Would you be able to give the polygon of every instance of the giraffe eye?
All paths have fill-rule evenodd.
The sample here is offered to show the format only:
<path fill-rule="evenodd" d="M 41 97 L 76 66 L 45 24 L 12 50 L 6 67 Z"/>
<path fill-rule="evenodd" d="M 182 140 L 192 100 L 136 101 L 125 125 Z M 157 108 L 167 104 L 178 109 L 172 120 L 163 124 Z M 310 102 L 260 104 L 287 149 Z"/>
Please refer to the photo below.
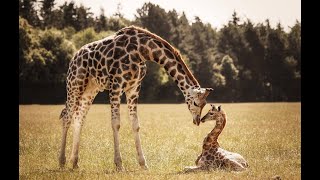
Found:
<path fill-rule="evenodd" d="M 194 102 L 194 106 L 199 107 L 199 105 Z"/>

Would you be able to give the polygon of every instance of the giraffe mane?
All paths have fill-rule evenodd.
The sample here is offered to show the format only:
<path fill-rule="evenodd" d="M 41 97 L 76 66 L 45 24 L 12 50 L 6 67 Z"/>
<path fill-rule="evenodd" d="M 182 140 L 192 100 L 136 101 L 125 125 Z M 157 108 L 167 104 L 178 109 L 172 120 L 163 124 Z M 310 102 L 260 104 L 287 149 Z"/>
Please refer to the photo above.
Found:
<path fill-rule="evenodd" d="M 168 49 L 172 52 L 173 52 L 176 57 L 178 61 L 180 61 L 182 65 L 185 69 L 188 76 L 192 78 L 190 79 L 194 85 L 199 86 L 199 84 L 197 80 L 191 72 L 189 68 L 186 65 L 182 57 L 180 52 L 178 50 L 165 40 L 159 36 L 153 33 L 148 30 L 137 26 L 132 25 L 127 27 L 126 27 L 119 30 L 116 34 L 117 35 L 124 33 L 124 31 L 128 29 L 132 29 L 136 30 L 140 33 L 142 33 L 146 34 L 152 38 L 153 38 L 159 41 Z"/>

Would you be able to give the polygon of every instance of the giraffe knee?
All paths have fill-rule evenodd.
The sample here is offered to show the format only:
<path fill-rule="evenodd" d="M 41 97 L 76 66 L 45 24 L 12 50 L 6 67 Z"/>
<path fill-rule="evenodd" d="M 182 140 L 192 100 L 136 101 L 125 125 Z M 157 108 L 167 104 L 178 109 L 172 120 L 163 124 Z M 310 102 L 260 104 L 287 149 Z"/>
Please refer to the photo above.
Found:
<path fill-rule="evenodd" d="M 136 119 L 132 121 L 132 130 L 135 132 L 139 132 L 140 128 L 140 126 L 137 120 Z"/>
<path fill-rule="evenodd" d="M 132 127 L 134 132 L 139 132 L 140 128 L 139 124 L 138 126 L 134 126 Z"/>
<path fill-rule="evenodd" d="M 119 131 L 120 127 L 120 123 L 113 123 L 112 125 L 113 131 Z"/>

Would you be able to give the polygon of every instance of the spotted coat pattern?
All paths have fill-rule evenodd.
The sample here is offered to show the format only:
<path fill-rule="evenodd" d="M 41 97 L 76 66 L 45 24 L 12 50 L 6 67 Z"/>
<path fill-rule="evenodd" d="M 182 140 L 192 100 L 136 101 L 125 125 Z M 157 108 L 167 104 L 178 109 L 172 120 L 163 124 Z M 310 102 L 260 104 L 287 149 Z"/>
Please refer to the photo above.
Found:
<path fill-rule="evenodd" d="M 188 172 L 200 170 L 219 169 L 225 169 L 235 171 L 241 171 L 245 170 L 248 166 L 248 164 L 244 158 L 240 154 L 236 153 L 230 152 L 221 148 L 217 140 L 224 127 L 226 123 L 227 117 L 225 113 L 220 106 L 217 109 L 213 104 L 212 107 L 209 111 L 201 120 L 203 122 L 212 120 L 216 121 L 216 124 L 212 131 L 206 136 L 203 142 L 202 151 L 195 162 L 197 166 L 186 167 L 186 171 Z"/>
<path fill-rule="evenodd" d="M 166 41 L 160 37 L 144 29 L 134 26 L 130 26 L 120 30 L 113 35 L 97 41 L 85 45 L 78 50 L 70 62 L 66 80 L 67 94 L 66 106 L 62 111 L 60 117 L 62 121 L 62 141 L 59 159 L 61 168 L 65 165 L 65 151 L 67 132 L 72 120 L 74 123 L 73 144 L 71 156 L 71 160 L 74 169 L 78 167 L 78 156 L 81 128 L 89 108 L 98 92 L 108 90 L 110 99 L 111 109 L 111 118 L 114 140 L 114 161 L 118 170 L 123 170 L 119 144 L 120 114 L 120 102 L 122 94 L 125 93 L 129 111 L 129 118 L 132 122 L 132 126 L 134 134 L 139 163 L 143 168 L 147 168 L 141 145 L 139 133 L 140 128 L 137 113 L 137 106 L 142 80 L 146 74 L 146 61 L 152 61 L 158 64 L 166 70 L 169 75 L 173 78 L 185 97 L 186 103 L 193 117 L 193 122 L 199 126 L 201 110 L 206 103 L 206 98 L 212 89 L 210 88 L 201 88 L 198 82 L 185 64 L 179 52 Z"/>

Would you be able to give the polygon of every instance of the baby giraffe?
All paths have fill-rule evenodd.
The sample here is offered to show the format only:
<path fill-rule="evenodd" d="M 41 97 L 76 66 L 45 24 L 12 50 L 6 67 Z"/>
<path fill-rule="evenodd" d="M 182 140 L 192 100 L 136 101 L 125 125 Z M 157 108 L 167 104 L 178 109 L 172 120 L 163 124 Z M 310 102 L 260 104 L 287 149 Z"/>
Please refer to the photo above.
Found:
<path fill-rule="evenodd" d="M 195 162 L 197 166 L 190 166 L 185 168 L 185 172 L 191 172 L 204 170 L 215 169 L 219 168 L 234 171 L 242 171 L 246 169 L 248 165 L 246 161 L 240 154 L 227 151 L 221 148 L 217 140 L 224 127 L 226 123 L 227 118 L 226 113 L 222 110 L 220 105 L 217 109 L 214 105 L 211 105 L 212 108 L 209 111 L 201 120 L 201 122 L 215 120 L 216 124 L 212 131 L 204 138 L 203 144 L 202 153 L 200 154 Z"/>

